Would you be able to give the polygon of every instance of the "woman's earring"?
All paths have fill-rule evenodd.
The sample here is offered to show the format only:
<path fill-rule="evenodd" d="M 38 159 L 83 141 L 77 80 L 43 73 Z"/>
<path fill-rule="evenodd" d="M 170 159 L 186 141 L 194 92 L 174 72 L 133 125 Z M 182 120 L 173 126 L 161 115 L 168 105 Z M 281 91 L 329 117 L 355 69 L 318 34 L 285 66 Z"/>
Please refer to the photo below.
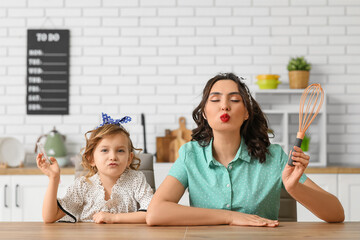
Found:
<path fill-rule="evenodd" d="M 203 118 L 206 120 L 207 120 L 205 115 L 206 114 L 202 113 Z"/>

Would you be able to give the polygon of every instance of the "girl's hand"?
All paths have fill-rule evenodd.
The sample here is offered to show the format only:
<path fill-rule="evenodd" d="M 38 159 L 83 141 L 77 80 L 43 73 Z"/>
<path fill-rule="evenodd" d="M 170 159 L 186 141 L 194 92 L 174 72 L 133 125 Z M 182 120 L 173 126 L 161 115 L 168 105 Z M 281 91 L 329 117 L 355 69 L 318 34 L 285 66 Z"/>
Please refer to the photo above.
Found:
<path fill-rule="evenodd" d="M 279 224 L 278 220 L 272 220 L 260 217 L 260 216 L 248 214 L 237 212 L 231 212 L 232 218 L 229 224 L 229 225 L 248 226 L 253 226 L 272 227 L 277 227 Z"/>
<path fill-rule="evenodd" d="M 300 178 L 304 172 L 309 163 L 309 161 L 310 157 L 308 155 L 304 154 L 300 147 L 294 146 L 294 149 L 292 158 L 294 161 L 293 163 L 294 167 L 291 166 L 287 164 L 286 165 L 283 171 L 282 176 L 283 183 L 287 191 L 290 192 L 294 189 L 295 189 L 298 183 Z"/>
<path fill-rule="evenodd" d="M 49 162 L 44 158 L 43 157 L 43 153 L 42 155 L 41 153 L 37 155 L 37 159 L 36 160 L 38 168 L 46 175 L 50 178 L 60 178 L 60 169 L 58 164 L 55 158 L 51 157 L 50 156 L 50 160 L 52 163 L 50 166 Z"/>
<path fill-rule="evenodd" d="M 110 213 L 106 212 L 98 212 L 93 215 L 93 219 L 95 223 L 114 223 L 115 214 Z"/>

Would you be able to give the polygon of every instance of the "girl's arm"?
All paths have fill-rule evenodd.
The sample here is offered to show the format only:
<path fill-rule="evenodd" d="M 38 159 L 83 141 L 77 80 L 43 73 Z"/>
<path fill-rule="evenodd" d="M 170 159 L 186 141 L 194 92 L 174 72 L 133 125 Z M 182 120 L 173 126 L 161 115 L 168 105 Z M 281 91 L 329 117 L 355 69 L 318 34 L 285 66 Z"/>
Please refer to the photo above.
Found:
<path fill-rule="evenodd" d="M 146 217 L 146 212 L 140 212 L 122 213 L 114 214 L 106 212 L 99 212 L 93 215 L 93 219 L 95 223 L 130 223 L 128 224 L 137 223 L 146 223 L 145 219 Z"/>
<path fill-rule="evenodd" d="M 57 202 L 57 193 L 60 180 L 60 169 L 56 160 L 56 159 L 51 157 L 52 164 L 50 165 L 46 160 L 42 158 L 42 154 L 37 155 L 37 166 L 43 173 L 49 177 L 49 183 L 45 195 L 42 212 L 43 219 L 45 223 L 51 223 L 56 221 L 65 216 L 65 213 L 58 207 Z"/>
<path fill-rule="evenodd" d="M 333 195 L 327 192 L 313 182 L 309 178 L 305 180 L 304 184 L 299 183 L 299 179 L 305 170 L 309 162 L 309 156 L 305 155 L 300 148 L 294 147 L 296 151 L 293 154 L 293 158 L 295 167 L 290 167 L 287 163 L 283 171 L 282 177 L 284 185 L 287 191 L 292 197 L 303 205 L 307 208 L 318 217 L 323 220 L 327 222 L 343 222 L 345 217 L 343 208 L 339 200 Z"/>
<path fill-rule="evenodd" d="M 259 216 L 224 210 L 191 207 L 179 205 L 178 202 L 182 196 L 185 190 L 182 184 L 175 178 L 171 176 L 167 176 L 155 194 L 149 206 L 146 218 L 147 225 L 218 225 L 222 224 L 237 225 L 260 226 L 267 226 L 274 227 L 278 225 L 278 221 L 271 220 L 259 217 Z"/>

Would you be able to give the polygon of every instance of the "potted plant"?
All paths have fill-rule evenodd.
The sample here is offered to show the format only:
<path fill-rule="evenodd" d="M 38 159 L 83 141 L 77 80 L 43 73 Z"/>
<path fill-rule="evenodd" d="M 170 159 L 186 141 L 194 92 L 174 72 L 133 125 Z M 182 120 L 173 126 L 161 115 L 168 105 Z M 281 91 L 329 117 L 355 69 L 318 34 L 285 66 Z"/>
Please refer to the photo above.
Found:
<path fill-rule="evenodd" d="M 301 144 L 301 147 L 300 147 L 305 154 L 309 155 L 309 149 L 311 137 L 308 135 L 306 133 Z"/>
<path fill-rule="evenodd" d="M 308 63 L 304 57 L 293 57 L 295 58 L 291 58 L 287 66 L 287 68 L 289 72 L 289 85 L 291 89 L 302 89 L 307 87 L 308 86 L 309 78 L 309 72 L 311 69 L 311 65 L 309 62 Z"/>

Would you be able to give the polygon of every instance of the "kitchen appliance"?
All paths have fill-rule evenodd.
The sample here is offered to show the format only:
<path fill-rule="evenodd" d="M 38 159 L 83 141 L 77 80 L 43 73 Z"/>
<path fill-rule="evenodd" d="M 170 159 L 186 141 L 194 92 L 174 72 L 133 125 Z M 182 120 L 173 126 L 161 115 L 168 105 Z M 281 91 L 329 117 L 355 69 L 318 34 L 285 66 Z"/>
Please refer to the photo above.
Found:
<path fill-rule="evenodd" d="M 324 99 L 324 92 L 320 84 L 310 84 L 304 91 L 302 95 L 300 100 L 299 119 L 299 129 L 297 133 L 297 137 L 294 146 L 300 147 L 306 131 L 315 118 L 319 112 L 323 103 Z M 293 166 L 292 154 L 294 150 L 293 148 L 289 153 L 288 165 Z M 304 108 L 306 104 L 305 113 Z M 317 102 L 319 98 L 320 102 Z M 314 113 L 315 107 L 316 111 Z"/>
<path fill-rule="evenodd" d="M 45 141 L 44 148 L 46 154 L 50 157 L 55 157 L 60 167 L 62 167 L 66 166 L 69 162 L 67 158 L 67 153 L 65 143 L 65 136 L 61 134 L 57 131 L 55 127 L 54 127 L 52 131 L 51 131 L 47 134 L 42 135 L 38 138 L 37 142 L 38 144 L 41 140 L 41 139 L 45 137 Z M 36 144 L 35 151 L 36 153 L 38 148 Z"/>

